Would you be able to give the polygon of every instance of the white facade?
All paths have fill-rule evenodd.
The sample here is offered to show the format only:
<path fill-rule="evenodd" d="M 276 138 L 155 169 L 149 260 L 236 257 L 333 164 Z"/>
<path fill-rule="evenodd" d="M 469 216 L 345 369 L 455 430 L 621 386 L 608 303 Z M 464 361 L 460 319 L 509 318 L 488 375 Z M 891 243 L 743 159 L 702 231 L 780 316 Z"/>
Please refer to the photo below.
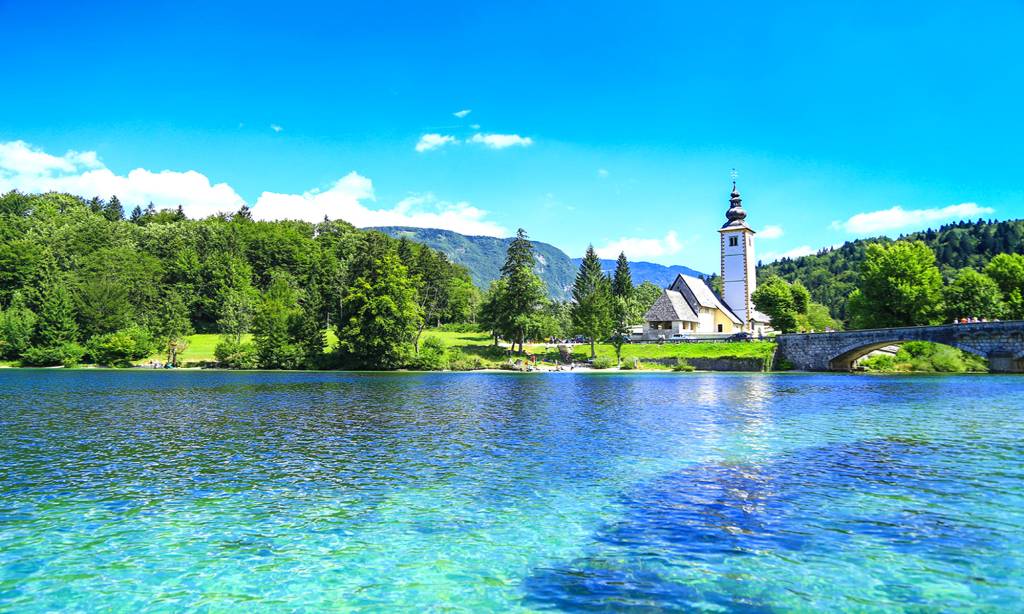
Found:
<path fill-rule="evenodd" d="M 723 300 L 744 323 L 745 328 L 749 329 L 748 324 L 754 308 L 750 298 L 756 287 L 756 260 L 754 254 L 754 231 L 744 227 L 721 229 L 721 272 Z"/>
<path fill-rule="evenodd" d="M 756 288 L 756 260 L 754 254 L 754 231 L 745 223 L 746 213 L 742 206 L 742 200 L 734 182 L 730 200 L 730 206 L 726 213 L 727 222 L 719 229 L 721 245 L 721 272 L 723 300 L 736 316 L 740 318 L 744 331 L 753 332 L 752 320 L 760 319 L 754 310 L 751 297 Z"/>

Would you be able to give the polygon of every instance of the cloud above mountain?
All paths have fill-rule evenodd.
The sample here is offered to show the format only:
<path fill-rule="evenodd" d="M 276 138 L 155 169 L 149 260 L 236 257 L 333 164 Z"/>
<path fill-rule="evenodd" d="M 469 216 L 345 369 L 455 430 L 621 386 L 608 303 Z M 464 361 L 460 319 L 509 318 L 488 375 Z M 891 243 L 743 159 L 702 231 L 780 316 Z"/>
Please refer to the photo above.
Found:
<path fill-rule="evenodd" d="M 663 238 L 621 237 L 595 249 L 599 257 L 609 259 L 617 258 L 620 253 L 625 253 L 630 260 L 650 260 L 672 255 L 679 253 L 683 247 L 683 243 L 679 241 L 677 233 L 669 230 Z"/>

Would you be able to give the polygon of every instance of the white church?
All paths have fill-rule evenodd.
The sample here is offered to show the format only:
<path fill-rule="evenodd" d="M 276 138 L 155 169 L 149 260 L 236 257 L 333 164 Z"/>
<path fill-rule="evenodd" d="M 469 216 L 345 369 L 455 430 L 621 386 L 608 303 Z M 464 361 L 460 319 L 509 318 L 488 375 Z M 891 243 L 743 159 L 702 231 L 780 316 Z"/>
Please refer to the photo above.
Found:
<path fill-rule="evenodd" d="M 754 309 L 751 298 L 756 286 L 756 261 L 754 255 L 754 231 L 746 223 L 746 213 L 741 204 L 742 200 L 734 182 L 725 224 L 719 229 L 721 262 L 722 296 L 717 296 L 702 279 L 680 274 L 655 302 L 645 315 L 642 336 L 644 340 L 654 341 L 730 335 L 744 332 L 759 336 L 771 331 L 768 317 Z"/>

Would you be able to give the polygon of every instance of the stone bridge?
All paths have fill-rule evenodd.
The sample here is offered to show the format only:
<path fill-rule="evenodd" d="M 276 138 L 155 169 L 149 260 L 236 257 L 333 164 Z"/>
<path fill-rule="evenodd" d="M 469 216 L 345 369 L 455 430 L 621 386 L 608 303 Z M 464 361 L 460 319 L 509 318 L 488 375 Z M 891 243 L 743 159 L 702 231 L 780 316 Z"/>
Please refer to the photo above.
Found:
<path fill-rule="evenodd" d="M 777 336 L 778 348 L 776 359 L 787 359 L 796 369 L 814 371 L 847 371 L 852 369 L 855 362 L 869 352 L 887 346 L 910 341 L 928 341 L 952 346 L 987 359 L 992 372 L 1024 373 L 1024 321 L 976 323 L 860 330 L 824 333 L 785 334 Z"/>

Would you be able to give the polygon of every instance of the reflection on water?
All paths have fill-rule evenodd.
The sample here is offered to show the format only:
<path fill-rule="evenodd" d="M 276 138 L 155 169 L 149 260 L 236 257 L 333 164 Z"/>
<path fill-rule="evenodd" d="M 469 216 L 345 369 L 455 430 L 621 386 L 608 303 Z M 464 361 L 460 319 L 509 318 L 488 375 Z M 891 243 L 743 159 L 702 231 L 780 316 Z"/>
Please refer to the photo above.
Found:
<path fill-rule="evenodd" d="M 0 610 L 46 611 L 74 606 L 92 609 L 411 609 L 428 605 L 466 609 L 719 609 L 737 610 L 1012 609 L 1024 596 L 1023 378 L 986 376 L 873 378 L 832 375 L 661 374 L 599 375 L 75 372 L 3 371 L 0 382 Z"/>

